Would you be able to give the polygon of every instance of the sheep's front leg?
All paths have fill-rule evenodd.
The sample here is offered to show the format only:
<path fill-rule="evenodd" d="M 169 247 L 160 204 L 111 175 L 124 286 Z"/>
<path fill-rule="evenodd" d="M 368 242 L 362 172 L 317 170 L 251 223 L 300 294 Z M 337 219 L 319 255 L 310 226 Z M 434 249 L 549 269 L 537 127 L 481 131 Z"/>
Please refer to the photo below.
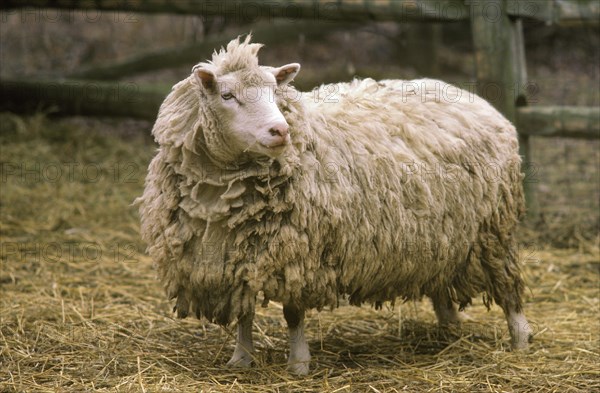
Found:
<path fill-rule="evenodd" d="M 248 313 L 238 319 L 237 332 L 236 347 L 230 360 L 228 361 L 227 366 L 234 367 L 249 367 L 253 359 L 254 347 L 253 349 L 252 328 L 254 313 Z"/>
<path fill-rule="evenodd" d="M 288 370 L 293 373 L 299 375 L 307 375 L 309 370 L 310 354 L 309 348 L 304 333 L 304 310 L 292 305 L 284 305 L 283 310 L 285 319 L 288 325 L 290 348 L 290 352 L 288 360 Z"/>
<path fill-rule="evenodd" d="M 515 308 L 505 309 L 505 313 L 511 337 L 511 345 L 514 350 L 526 349 L 533 340 L 533 331 L 522 311 L 516 311 Z"/>
<path fill-rule="evenodd" d="M 440 326 L 456 325 L 460 324 L 461 320 L 457 305 L 453 302 L 448 294 L 442 291 L 435 295 L 431 297 L 434 309 L 438 322 Z"/>

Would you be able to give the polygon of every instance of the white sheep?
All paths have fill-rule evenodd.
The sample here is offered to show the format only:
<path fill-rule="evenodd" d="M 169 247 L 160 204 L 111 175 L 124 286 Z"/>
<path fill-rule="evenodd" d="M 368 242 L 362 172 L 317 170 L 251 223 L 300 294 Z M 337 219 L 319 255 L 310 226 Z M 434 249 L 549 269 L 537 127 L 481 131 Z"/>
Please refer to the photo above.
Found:
<path fill-rule="evenodd" d="M 513 348 L 526 348 L 532 333 L 522 312 L 523 283 L 520 276 L 514 230 L 524 209 L 516 128 L 482 98 L 439 81 L 363 80 L 323 86 L 310 93 L 300 93 L 288 85 L 301 68 L 297 63 L 276 68 L 258 66 L 257 53 L 261 45 L 250 42 L 250 35 L 244 41 L 234 40 L 207 62 L 196 65 L 190 77 L 176 84 L 162 105 L 152 132 L 160 148 L 150 164 L 143 195 L 139 198 L 142 234 L 170 299 L 175 299 L 179 318 L 192 313 L 223 325 L 238 319 L 237 343 L 229 365 L 248 366 L 253 359 L 252 324 L 257 296 L 282 303 L 290 339 L 289 369 L 296 374 L 307 374 L 310 355 L 303 328 L 304 310 L 337 306 L 340 298 L 347 296 L 351 304 L 418 299 L 430 296 L 440 324 L 458 322 L 458 308 L 463 308 L 481 293 L 488 308 L 493 301 L 501 306 L 507 318 Z"/>

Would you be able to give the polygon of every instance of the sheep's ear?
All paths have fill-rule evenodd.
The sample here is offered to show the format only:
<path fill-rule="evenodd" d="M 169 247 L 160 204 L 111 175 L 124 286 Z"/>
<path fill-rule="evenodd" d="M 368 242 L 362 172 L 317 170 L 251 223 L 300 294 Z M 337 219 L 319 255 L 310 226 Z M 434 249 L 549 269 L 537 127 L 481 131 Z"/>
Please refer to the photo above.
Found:
<path fill-rule="evenodd" d="M 292 63 L 285 65 L 278 68 L 274 68 L 270 71 L 274 74 L 278 85 L 283 85 L 288 83 L 294 79 L 294 78 L 300 70 L 300 64 L 296 63 Z"/>
<path fill-rule="evenodd" d="M 193 72 L 194 76 L 199 83 L 207 90 L 214 91 L 216 87 L 216 77 L 214 73 L 210 70 L 204 67 L 194 67 Z"/>

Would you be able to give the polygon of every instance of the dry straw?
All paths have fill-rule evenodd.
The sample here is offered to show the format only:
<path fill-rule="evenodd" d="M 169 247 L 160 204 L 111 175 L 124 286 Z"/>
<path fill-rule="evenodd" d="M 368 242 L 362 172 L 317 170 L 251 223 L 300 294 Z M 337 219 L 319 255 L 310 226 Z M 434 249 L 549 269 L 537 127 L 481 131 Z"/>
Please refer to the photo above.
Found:
<path fill-rule="evenodd" d="M 467 311 L 469 319 L 460 329 L 443 330 L 436 327 L 429 302 L 407 303 L 377 311 L 370 308 L 343 307 L 333 312 L 310 313 L 307 328 L 313 360 L 310 375 L 300 379 L 285 372 L 287 344 L 286 332 L 280 305 L 271 303 L 267 309 L 259 309 L 254 327 L 257 350 L 256 367 L 249 370 L 226 369 L 224 365 L 233 348 L 233 329 L 226 330 L 203 321 L 174 319 L 140 241 L 136 211 L 128 204 L 141 192 L 145 169 L 154 147 L 150 142 L 125 135 L 108 135 L 94 124 L 66 122 L 49 123 L 41 116 L 26 119 L 3 115 L 0 235 L 2 239 L 1 275 L 0 392 L 192 392 L 387 392 L 422 391 L 445 392 L 600 392 L 599 309 L 599 251 L 596 243 L 575 250 L 526 246 L 521 253 L 529 289 L 526 310 L 537 337 L 529 351 L 517 354 L 508 350 L 508 334 L 501 311 L 496 308 L 487 313 L 479 301 Z M 56 178 L 56 169 L 62 168 L 62 177 Z"/>

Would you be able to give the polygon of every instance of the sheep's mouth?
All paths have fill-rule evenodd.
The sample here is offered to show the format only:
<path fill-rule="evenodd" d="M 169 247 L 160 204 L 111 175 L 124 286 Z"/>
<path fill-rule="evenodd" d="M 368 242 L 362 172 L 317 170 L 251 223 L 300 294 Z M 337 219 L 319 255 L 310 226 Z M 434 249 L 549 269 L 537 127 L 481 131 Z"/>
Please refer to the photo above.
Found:
<path fill-rule="evenodd" d="M 276 150 L 281 149 L 285 147 L 289 144 L 289 141 L 285 140 L 286 141 L 277 142 L 269 144 L 267 144 L 259 142 L 260 145 L 268 149 L 272 150 Z"/>

